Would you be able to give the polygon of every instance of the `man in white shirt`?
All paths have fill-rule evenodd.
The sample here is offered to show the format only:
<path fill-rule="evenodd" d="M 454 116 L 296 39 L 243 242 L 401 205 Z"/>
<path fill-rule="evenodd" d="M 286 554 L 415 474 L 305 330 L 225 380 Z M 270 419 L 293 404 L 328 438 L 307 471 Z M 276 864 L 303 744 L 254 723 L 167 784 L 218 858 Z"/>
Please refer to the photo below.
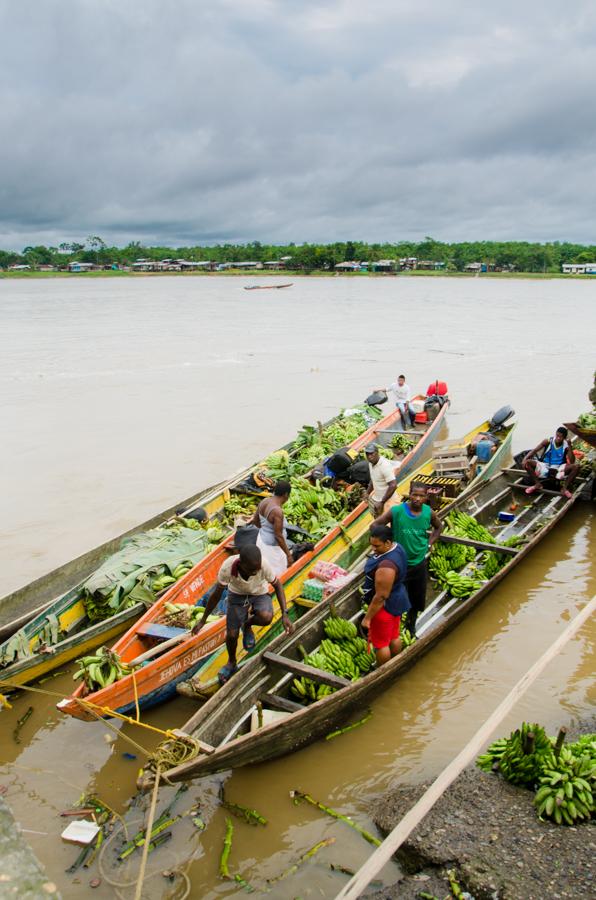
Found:
<path fill-rule="evenodd" d="M 411 427 L 414 415 L 414 411 L 410 404 L 411 398 L 411 391 L 409 386 L 405 380 L 405 376 L 402 374 L 398 376 L 398 380 L 390 385 L 388 390 L 394 394 L 396 402 L 396 406 L 400 411 L 403 423 L 405 427 Z"/>
<path fill-rule="evenodd" d="M 365 447 L 365 452 L 369 467 L 370 479 L 367 492 L 369 507 L 374 518 L 378 517 L 383 512 L 385 505 L 395 492 L 397 483 L 395 472 L 395 464 L 385 457 L 381 456 L 376 445 L 372 443 Z"/>
<path fill-rule="evenodd" d="M 222 668 L 218 674 L 219 681 L 223 684 L 238 670 L 236 659 L 237 644 L 241 628 L 243 632 L 243 647 L 248 651 L 254 648 L 255 642 L 252 626 L 267 625 L 272 621 L 273 613 L 272 598 L 268 591 L 271 584 L 277 596 L 282 614 L 282 622 L 286 633 L 292 633 L 293 627 L 287 614 L 285 593 L 282 584 L 269 563 L 262 557 L 260 549 L 255 545 L 241 547 L 239 555 L 230 557 L 220 567 L 217 584 L 209 597 L 202 617 L 192 630 L 192 634 L 197 634 L 204 625 L 209 615 L 219 601 L 226 586 L 228 590 L 226 622 L 226 644 L 229 659 L 227 665 Z"/>

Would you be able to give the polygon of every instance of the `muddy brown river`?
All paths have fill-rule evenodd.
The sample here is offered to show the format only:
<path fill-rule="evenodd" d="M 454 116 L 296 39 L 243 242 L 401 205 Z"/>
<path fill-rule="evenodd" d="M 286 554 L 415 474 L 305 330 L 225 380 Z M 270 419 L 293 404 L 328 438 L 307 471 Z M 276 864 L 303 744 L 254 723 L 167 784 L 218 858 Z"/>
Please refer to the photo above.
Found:
<path fill-rule="evenodd" d="M 78 280 L 0 281 L 0 311 L 4 349 L 0 357 L 0 410 L 3 421 L 0 596 L 178 500 L 223 478 L 290 439 L 302 424 L 326 418 L 404 372 L 416 392 L 436 378 L 448 381 L 452 400 L 446 436 L 456 437 L 508 402 L 518 411 L 514 451 L 530 447 L 588 407 L 587 393 L 595 363 L 596 284 L 585 282 L 442 278 L 300 279 L 287 291 L 244 292 L 251 278 L 183 277 Z M 594 508 L 582 502 L 462 624 L 373 704 L 373 717 L 360 729 L 268 764 L 193 783 L 173 809 L 182 813 L 200 799 L 204 832 L 186 818 L 174 825 L 172 840 L 149 856 L 144 897 L 181 897 L 183 887 L 160 874 L 177 866 L 187 872 L 193 898 L 244 895 L 243 889 L 217 877 L 226 818 L 216 799 L 222 781 L 229 799 L 260 810 L 269 825 L 253 829 L 236 820 L 230 866 L 259 890 L 323 837 L 335 842 L 270 890 L 272 898 L 333 898 L 347 878 L 329 864 L 358 868 L 372 848 L 350 828 L 288 798 L 291 789 L 299 788 L 372 829 L 371 804 L 390 787 L 436 776 L 581 606 L 596 593 Z M 0 712 L 0 783 L 31 844 L 64 897 L 133 897 L 138 861 L 115 869 L 108 846 L 100 875 L 97 866 L 66 874 L 78 851 L 59 838 L 66 822 L 58 814 L 91 791 L 123 815 L 133 831 L 143 812 L 129 804 L 143 751 L 127 743 L 126 735 L 151 750 L 160 735 L 131 725 L 78 722 L 59 713 L 53 704 L 73 687 L 70 669 L 40 685 L 49 694 L 20 693 L 11 710 Z M 594 620 L 557 657 L 504 723 L 503 733 L 525 720 L 538 720 L 553 730 L 594 710 Z M 195 708 L 192 702 L 180 699 L 145 713 L 142 720 L 160 729 L 180 726 Z M 15 744 L 12 729 L 30 705 L 34 709 Z M 395 879 L 398 870 L 389 864 L 381 875 L 386 883 Z M 173 797 L 174 788 L 161 791 L 158 811 Z M 97 876 L 103 881 L 93 892 L 88 883 Z"/>

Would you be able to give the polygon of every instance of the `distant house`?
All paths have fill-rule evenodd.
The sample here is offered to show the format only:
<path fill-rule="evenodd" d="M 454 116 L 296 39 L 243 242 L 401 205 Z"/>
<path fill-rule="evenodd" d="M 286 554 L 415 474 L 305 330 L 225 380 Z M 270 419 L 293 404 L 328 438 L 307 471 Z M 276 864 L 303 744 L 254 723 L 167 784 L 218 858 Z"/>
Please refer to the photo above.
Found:
<path fill-rule="evenodd" d="M 76 261 L 68 262 L 67 268 L 69 272 L 77 273 L 88 272 L 94 269 L 98 268 L 95 264 L 87 262 Z"/>
<path fill-rule="evenodd" d="M 8 268 L 9 271 L 22 271 L 29 270 L 31 269 L 31 265 L 27 264 L 11 264 Z"/>
<path fill-rule="evenodd" d="M 48 264 L 42 264 L 38 266 L 38 271 L 45 272 L 56 271 L 56 267 L 54 265 Z"/>
<path fill-rule="evenodd" d="M 446 263 L 442 261 L 426 260 L 418 260 L 416 267 L 417 269 L 426 270 L 440 270 L 446 267 Z"/>
<path fill-rule="evenodd" d="M 258 261 L 240 261 L 234 262 L 220 263 L 217 267 L 218 270 L 235 269 L 261 269 L 264 267 L 262 262 Z"/>
<path fill-rule="evenodd" d="M 399 266 L 400 270 L 412 270 L 417 268 L 418 264 L 418 259 L 415 257 L 405 257 L 399 259 Z"/>
<path fill-rule="evenodd" d="M 347 261 L 336 264 L 334 268 L 340 272 L 347 272 L 351 271 L 353 272 L 361 270 L 361 263 L 356 261 Z"/>
<path fill-rule="evenodd" d="M 480 273 L 482 270 L 483 264 L 480 262 L 473 262 L 468 264 L 464 267 L 464 271 L 469 272 Z"/>
<path fill-rule="evenodd" d="M 565 274 L 585 274 L 596 275 L 596 263 L 586 263 L 582 264 L 578 263 L 566 263 L 562 265 L 562 272 Z"/>
<path fill-rule="evenodd" d="M 370 264 L 373 271 L 386 272 L 391 272 L 395 271 L 396 265 L 396 259 L 383 259 L 381 260 L 374 261 Z"/>

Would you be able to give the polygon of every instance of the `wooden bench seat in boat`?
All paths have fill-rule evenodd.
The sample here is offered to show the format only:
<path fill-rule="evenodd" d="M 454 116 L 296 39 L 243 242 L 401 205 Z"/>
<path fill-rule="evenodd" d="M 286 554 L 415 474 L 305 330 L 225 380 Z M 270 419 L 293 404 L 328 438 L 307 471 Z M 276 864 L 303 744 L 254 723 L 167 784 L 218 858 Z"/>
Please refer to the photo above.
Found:
<path fill-rule="evenodd" d="M 137 631 L 138 636 L 149 637 L 160 641 L 164 641 L 188 633 L 186 629 L 164 625 L 157 623 L 146 623 L 138 626 Z"/>

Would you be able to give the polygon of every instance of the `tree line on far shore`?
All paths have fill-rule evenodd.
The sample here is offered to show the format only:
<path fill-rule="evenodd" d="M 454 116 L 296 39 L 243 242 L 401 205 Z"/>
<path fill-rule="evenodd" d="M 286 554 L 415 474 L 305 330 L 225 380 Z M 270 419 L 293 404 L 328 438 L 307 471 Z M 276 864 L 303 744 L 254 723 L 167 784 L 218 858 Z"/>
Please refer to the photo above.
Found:
<path fill-rule="evenodd" d="M 406 241 L 379 243 L 352 241 L 330 243 L 268 244 L 255 241 L 244 244 L 223 243 L 208 246 L 162 247 L 148 247 L 139 242 L 132 242 L 123 247 L 108 246 L 100 236 L 91 236 L 82 243 L 61 243 L 58 247 L 41 245 L 25 247 L 21 253 L 0 250 L 0 268 L 21 263 L 36 268 L 45 264 L 60 268 L 75 260 L 103 265 L 130 265 L 140 257 L 156 261 L 170 258 L 181 258 L 191 261 L 209 261 L 223 263 L 252 261 L 265 262 L 291 256 L 285 268 L 310 271 L 331 269 L 339 263 L 350 261 L 374 261 L 415 257 L 420 260 L 442 262 L 448 270 L 463 271 L 470 263 L 479 262 L 495 268 L 512 268 L 519 272 L 560 272 L 563 263 L 596 263 L 596 245 L 586 245 L 567 242 L 535 243 L 520 241 L 481 241 L 446 243 L 427 237 L 420 241 Z"/>

